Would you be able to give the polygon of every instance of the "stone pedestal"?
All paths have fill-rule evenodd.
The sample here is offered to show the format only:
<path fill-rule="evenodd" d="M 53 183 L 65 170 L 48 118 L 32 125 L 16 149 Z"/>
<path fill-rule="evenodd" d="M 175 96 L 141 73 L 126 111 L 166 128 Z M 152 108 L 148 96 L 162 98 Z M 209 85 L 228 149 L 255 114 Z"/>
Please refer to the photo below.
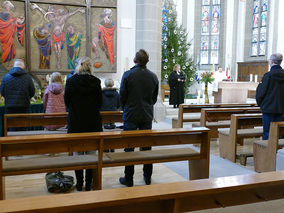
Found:
<path fill-rule="evenodd" d="M 246 103 L 247 101 L 248 94 L 248 90 L 256 90 L 258 83 L 252 82 L 219 82 L 218 87 L 218 92 L 213 92 L 214 99 L 214 103 Z"/>

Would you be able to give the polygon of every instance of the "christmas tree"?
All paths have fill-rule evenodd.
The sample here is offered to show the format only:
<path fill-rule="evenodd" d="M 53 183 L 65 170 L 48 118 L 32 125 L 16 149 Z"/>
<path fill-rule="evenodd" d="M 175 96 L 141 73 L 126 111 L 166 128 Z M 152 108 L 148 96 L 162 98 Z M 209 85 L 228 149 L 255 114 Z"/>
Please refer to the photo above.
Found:
<path fill-rule="evenodd" d="M 162 77 L 161 75 L 163 81 L 167 81 L 170 74 L 173 70 L 175 64 L 181 64 L 181 70 L 184 74 L 186 76 L 185 89 L 189 87 L 193 83 L 196 73 L 196 67 L 192 59 L 189 55 L 189 49 L 191 45 L 187 40 L 187 33 L 182 25 L 178 25 L 177 21 L 177 17 L 176 6 L 172 0 L 163 0 L 163 15 L 162 24 L 163 28 L 162 35 Z"/>

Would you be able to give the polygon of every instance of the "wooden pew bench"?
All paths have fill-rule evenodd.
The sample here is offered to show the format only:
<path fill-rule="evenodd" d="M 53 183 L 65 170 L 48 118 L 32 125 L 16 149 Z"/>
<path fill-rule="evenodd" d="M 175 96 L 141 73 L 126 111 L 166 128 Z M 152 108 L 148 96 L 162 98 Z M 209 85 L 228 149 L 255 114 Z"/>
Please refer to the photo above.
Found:
<path fill-rule="evenodd" d="M 30 113 L 20 114 L 4 114 L 4 136 L 26 135 L 45 134 L 60 134 L 67 133 L 67 128 L 61 128 L 57 130 L 53 131 L 45 130 L 18 131 L 9 131 L 8 133 L 8 128 L 13 127 L 34 127 L 38 126 L 61 125 L 67 125 L 67 120 L 68 112 L 62 113 Z M 123 122 L 122 117 L 122 111 L 102 111 L 101 114 L 102 119 L 102 123 L 106 123 Z"/>
<path fill-rule="evenodd" d="M 128 212 L 143 213 L 147 212 L 152 213 L 171 213 L 190 212 L 200 210 L 222 208 L 228 212 L 232 212 L 232 208 L 225 209 L 228 207 L 254 203 L 258 203 L 263 206 L 270 205 L 270 201 L 284 198 L 284 171 L 272 172 L 257 174 L 244 175 L 180 182 L 160 184 L 145 186 L 122 188 L 80 193 L 75 193 L 46 196 L 31 197 L 0 201 L 0 211 L 12 213 L 21 212 L 64 212 L 68 213 L 87 212 L 105 213 L 107 212 L 124 213 Z M 253 208 L 251 212 L 257 212 Z"/>
<path fill-rule="evenodd" d="M 283 138 L 284 134 L 284 122 L 272 122 L 270 125 L 269 138 L 268 140 L 264 140 L 254 141 L 253 147 L 254 159 L 254 167 L 256 172 L 264 172 L 275 171 L 276 169 L 276 158 L 277 150 L 283 148 L 284 146 L 284 139 L 279 139 L 279 136 Z"/>
<path fill-rule="evenodd" d="M 238 108 L 205 108 L 201 109 L 201 116 L 200 123 L 198 124 L 194 124 L 191 126 L 195 127 L 199 127 L 201 126 L 206 127 L 210 129 L 210 138 L 218 138 L 218 129 L 221 128 L 229 128 L 230 126 L 231 115 L 234 114 L 240 114 L 255 113 L 259 113 L 261 112 L 259 107 L 242 107 Z"/>
<path fill-rule="evenodd" d="M 167 95 L 169 99 L 170 93 L 170 88 L 168 84 L 161 84 L 161 94 L 163 102 L 165 102 L 165 98 Z"/>
<path fill-rule="evenodd" d="M 101 189 L 102 177 L 102 167 L 108 167 L 155 163 L 188 160 L 190 175 L 190 179 L 209 178 L 209 144 L 208 129 L 204 128 L 197 128 L 195 129 L 145 130 L 104 132 L 83 133 L 61 134 L 19 136 L 0 137 L 0 198 L 4 200 L 5 194 L 5 183 L 4 178 L 5 176 L 41 173 L 56 171 L 87 169 L 94 169 L 94 189 Z M 90 151 L 98 150 L 98 155 L 82 155 L 70 156 L 48 157 L 5 161 L 3 157 L 22 155 L 33 155 L 55 153 L 82 151 Z M 147 147 L 152 146 L 157 148 L 153 150 L 140 152 L 102 153 L 106 149 L 114 149 L 136 147 Z M 196 151 L 190 148 L 186 148 L 174 147 L 176 145 L 184 145 L 187 144 L 200 144 L 200 151 Z M 169 145 L 173 147 L 169 149 L 157 149 L 160 147 Z"/>
<path fill-rule="evenodd" d="M 262 128 L 262 116 L 261 112 L 256 114 L 235 114 L 231 115 L 231 122 L 230 129 L 218 129 L 219 135 L 219 146 L 220 156 L 227 159 L 233 161 L 231 162 L 236 162 L 237 150 L 237 142 L 243 143 L 241 142 L 246 138 L 251 138 L 258 137 L 262 136 L 263 131 Z M 245 166 L 247 157 L 252 157 L 254 153 L 248 153 L 244 152 L 239 154 L 239 158 L 241 158 L 241 164 Z"/>
<path fill-rule="evenodd" d="M 191 105 L 183 104 L 179 105 L 179 107 L 178 116 L 173 118 L 172 119 L 172 128 L 183 128 L 183 123 L 186 122 L 196 122 L 196 121 L 200 122 L 200 115 L 201 109 L 206 108 L 222 108 L 249 107 L 253 107 L 257 105 L 255 104 L 227 104 L 223 103 L 225 104 L 189 104 Z"/>

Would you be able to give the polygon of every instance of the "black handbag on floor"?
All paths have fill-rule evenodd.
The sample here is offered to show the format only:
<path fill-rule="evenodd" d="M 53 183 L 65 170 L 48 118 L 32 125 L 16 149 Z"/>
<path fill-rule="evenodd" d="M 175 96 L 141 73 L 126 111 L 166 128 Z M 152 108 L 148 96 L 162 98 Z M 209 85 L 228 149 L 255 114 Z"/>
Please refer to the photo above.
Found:
<path fill-rule="evenodd" d="M 60 172 L 47 173 L 45 178 L 46 180 L 46 185 L 49 192 L 55 192 L 53 193 L 64 192 L 68 192 L 72 187 L 74 183 L 74 179 L 73 177 L 68 175 L 64 175 L 63 172 L 62 172 L 58 171 Z"/>

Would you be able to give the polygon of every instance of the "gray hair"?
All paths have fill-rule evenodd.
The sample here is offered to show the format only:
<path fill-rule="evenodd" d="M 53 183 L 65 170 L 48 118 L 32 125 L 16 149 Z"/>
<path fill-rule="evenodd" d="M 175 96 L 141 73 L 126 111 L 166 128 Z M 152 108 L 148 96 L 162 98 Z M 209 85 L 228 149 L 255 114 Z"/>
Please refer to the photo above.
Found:
<path fill-rule="evenodd" d="M 281 64 L 283 59 L 283 55 L 280 53 L 276 53 L 274 54 L 273 54 L 270 56 L 270 60 L 275 64 L 280 65 Z"/>
<path fill-rule="evenodd" d="M 23 60 L 21 59 L 16 59 L 14 62 L 14 67 L 19 67 L 23 69 L 25 68 L 25 64 Z"/>
<path fill-rule="evenodd" d="M 113 87 L 114 85 L 114 81 L 111 79 L 106 79 L 105 82 L 104 82 L 106 87 Z"/>

